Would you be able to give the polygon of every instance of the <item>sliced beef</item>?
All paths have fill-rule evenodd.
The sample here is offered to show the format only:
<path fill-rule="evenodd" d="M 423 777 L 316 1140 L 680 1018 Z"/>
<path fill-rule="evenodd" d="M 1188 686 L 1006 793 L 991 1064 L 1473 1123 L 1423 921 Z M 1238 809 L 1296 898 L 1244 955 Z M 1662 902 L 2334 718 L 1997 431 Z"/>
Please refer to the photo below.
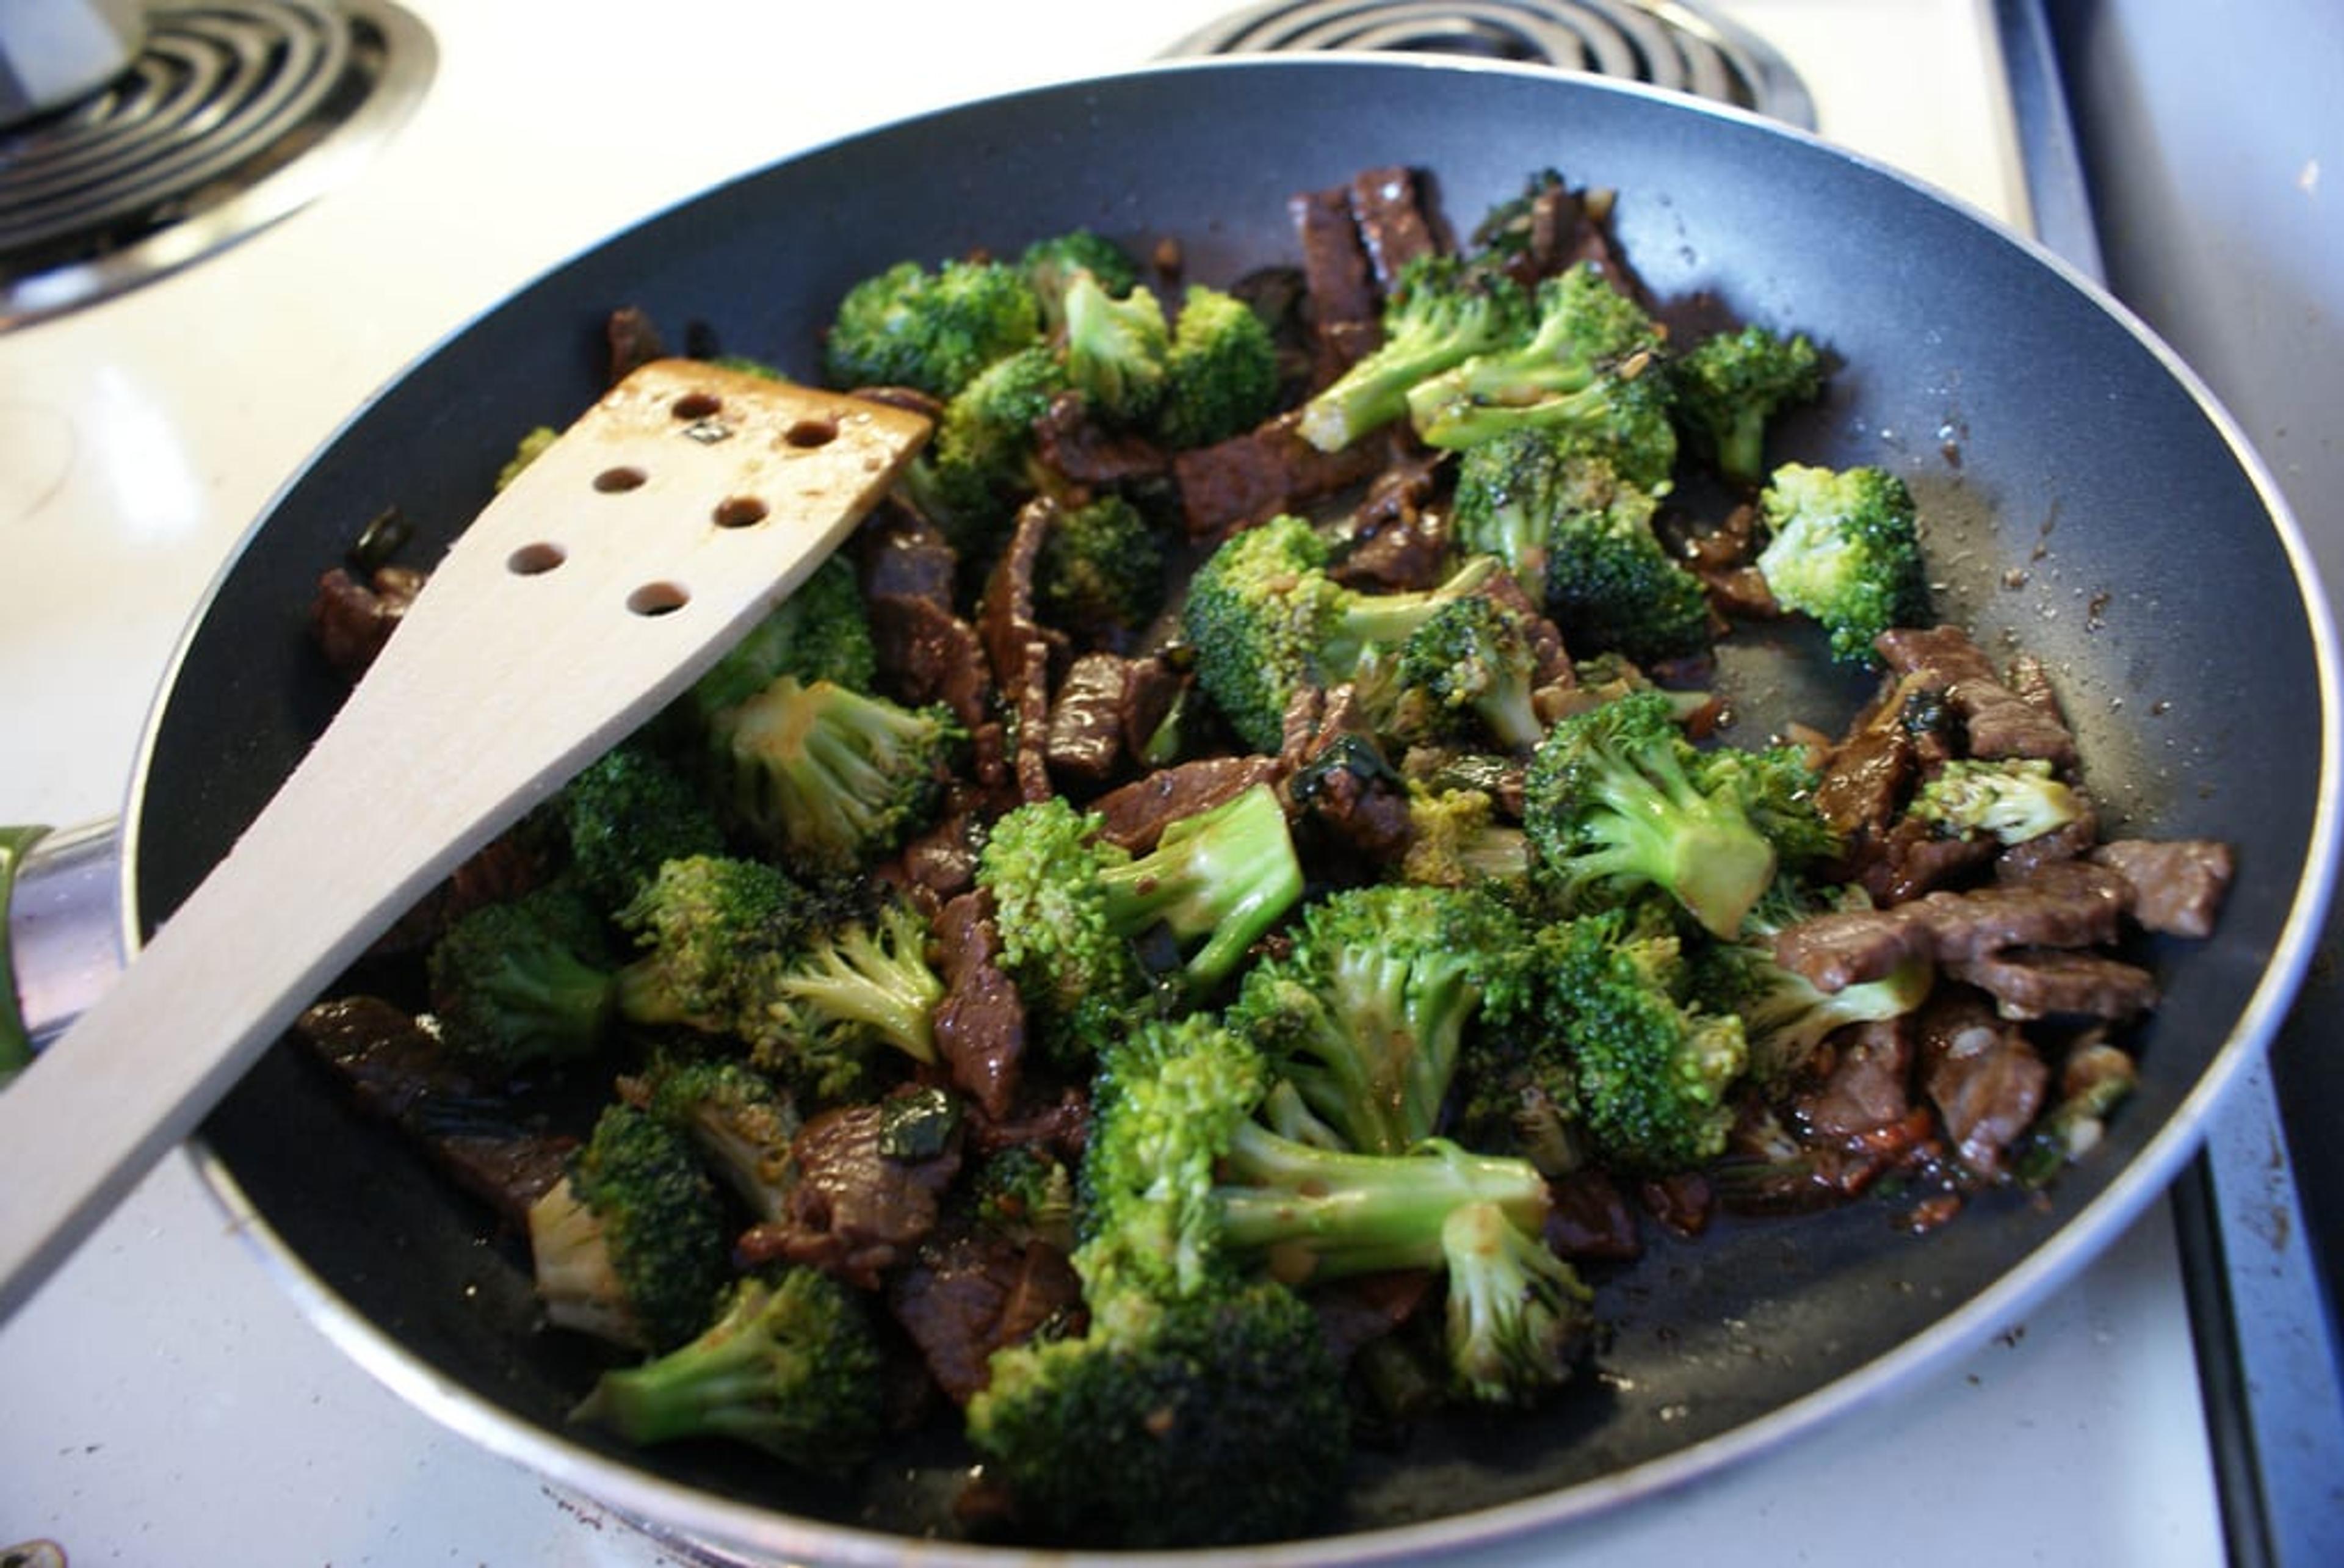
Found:
<path fill-rule="evenodd" d="M 1544 1239 L 1558 1255 L 1573 1261 L 1632 1261 L 1642 1254 L 1643 1243 L 1634 1211 L 1609 1173 L 1592 1166 L 1551 1183 L 1553 1201 L 1543 1225 Z"/>
<path fill-rule="evenodd" d="M 1126 714 L 1129 662 L 1111 652 L 1092 652 L 1076 656 L 1052 700 L 1047 726 L 1047 763 L 1053 774 L 1077 785 L 1097 786 L 1112 779 L 1126 760 Z"/>
<path fill-rule="evenodd" d="M 1961 880 L 1996 859 L 2000 845 L 1995 839 L 1940 835 L 1932 823 L 1908 817 L 1898 820 L 1885 832 L 1864 840 L 1851 878 L 1862 885 L 1874 904 L 1883 907 L 1904 904 Z"/>
<path fill-rule="evenodd" d="M 1961 627 L 1948 625 L 1925 630 L 1892 629 L 1877 639 L 1878 652 L 1900 673 L 1917 676 L 1942 691 L 1966 727 L 1968 754 L 1983 759 L 2029 758 L 2047 760 L 2060 766 L 2072 766 L 2077 758 L 2073 736 L 2055 710 L 2022 697 L 2004 683 L 1984 653 Z"/>
<path fill-rule="evenodd" d="M 1152 850 L 1165 825 L 1228 801 L 1257 783 L 1275 783 L 1281 772 L 1278 759 L 1258 754 L 1197 759 L 1165 767 L 1107 793 L 1091 803 L 1089 809 L 1104 817 L 1100 838 L 1138 855 Z"/>
<path fill-rule="evenodd" d="M 1444 243 L 1428 213 L 1419 176 L 1410 168 L 1394 166 L 1362 170 L 1352 178 L 1349 194 L 1349 207 L 1379 291 L 1388 294 L 1403 268 L 1411 261 L 1444 249 Z"/>
<path fill-rule="evenodd" d="M 1348 187 L 1333 187 L 1298 194 L 1290 199 L 1288 209 L 1298 243 L 1312 325 L 1323 346 L 1332 329 L 1344 325 L 1372 325 L 1380 312 L 1370 262 L 1351 210 Z"/>
<path fill-rule="evenodd" d="M 973 729 L 987 721 L 994 690 L 983 645 L 975 629 L 943 602 L 926 593 L 874 595 L 867 601 L 881 683 L 890 694 L 912 706 L 941 702 L 962 725 Z"/>
<path fill-rule="evenodd" d="M 884 1148 L 894 1109 L 884 1103 L 833 1108 L 809 1119 L 792 1147 L 802 1179 L 790 1196 L 787 1219 L 753 1225 L 736 1242 L 736 1260 L 745 1269 L 785 1261 L 817 1267 L 863 1289 L 877 1290 L 884 1273 L 906 1259 L 937 1223 L 939 1199 L 959 1170 L 962 1157 L 956 1139 L 941 1153 L 924 1158 L 898 1158 Z"/>
<path fill-rule="evenodd" d="M 1922 1083 L 1965 1167 L 1988 1180 L 2001 1176 L 2009 1147 L 2025 1132 L 2041 1108 L 2049 1073 L 2023 1032 L 2014 1024 L 1997 1017 L 1983 997 L 1942 986 L 1918 1018 Z"/>
<path fill-rule="evenodd" d="M 452 872 L 402 914 L 368 949 L 376 956 L 419 953 L 429 946 L 459 917 L 487 904 L 511 900 L 544 884 L 558 871 L 560 849 L 550 836 L 538 831 L 535 824 L 526 819 L 460 863 Z"/>
<path fill-rule="evenodd" d="M 1850 845 L 1850 857 L 1861 863 L 1870 844 L 1886 834 L 1901 812 L 1915 771 L 1911 739 L 1896 725 L 1873 725 L 1858 729 L 1831 751 L 1821 768 L 1814 803 L 1828 825 Z"/>
<path fill-rule="evenodd" d="M 436 1168 L 488 1206 L 501 1221 L 517 1231 L 525 1230 L 529 1209 L 561 1179 L 578 1140 L 524 1126 L 509 1100 L 455 1062 L 441 1039 L 397 1006 L 376 996 L 352 996 L 316 1004 L 297 1019 L 296 1033 L 343 1082 L 360 1108 L 397 1127 L 418 1143 Z"/>
<path fill-rule="evenodd" d="M 1430 1270 L 1399 1270 L 1353 1276 L 1313 1289 L 1308 1298 L 1316 1311 L 1328 1350 L 1339 1364 L 1348 1362 L 1361 1348 L 1399 1330 L 1422 1308 L 1433 1292 L 1434 1276 Z"/>
<path fill-rule="evenodd" d="M 925 895 L 932 907 L 939 907 L 973 885 L 978 849 L 976 815 L 974 812 L 963 810 L 951 812 L 907 841 L 896 861 L 896 878 L 902 885 Z"/>
<path fill-rule="evenodd" d="M 2110 868 L 2123 877 L 2130 891 L 2132 916 L 2145 930 L 2200 939 L 2210 935 L 2235 873 L 2235 855 L 2229 845 L 2209 840 L 2156 841 L 2120 838 L 2096 846 L 2088 856 L 2094 863 Z"/>
<path fill-rule="evenodd" d="M 1079 486 L 1116 487 L 1166 472 L 1169 460 L 1165 450 L 1138 433 L 1108 430 L 1093 419 L 1087 400 L 1075 392 L 1059 395 L 1034 425 L 1040 460 L 1054 471 Z"/>
<path fill-rule="evenodd" d="M 2023 948 L 1985 955 L 1949 965 L 1945 973 L 1991 996 L 2001 1017 L 2021 1020 L 2086 1017 L 2119 1021 L 2153 1009 L 2159 996 L 2155 977 L 2143 968 L 2097 953 Z"/>
<path fill-rule="evenodd" d="M 1298 415 L 1289 411 L 1249 431 L 1220 442 L 1179 452 L 1173 458 L 1173 472 L 1180 493 L 1184 531 L 1193 541 L 1215 541 L 1247 524 L 1260 521 L 1369 480 L 1385 466 L 1390 444 L 1379 436 L 1369 436 L 1334 454 L 1320 451 L 1295 431 Z"/>
<path fill-rule="evenodd" d="M 609 384 L 615 386 L 640 367 L 668 356 L 662 336 L 646 311 L 629 305 L 613 310 L 604 324 Z"/>
<path fill-rule="evenodd" d="M 1063 1253 L 1040 1242 L 1019 1245 L 1000 1238 L 961 1235 L 923 1248 L 915 1260 L 889 1282 L 886 1302 L 945 1395 L 963 1405 L 989 1383 L 989 1359 L 995 1351 L 1026 1341 L 1043 1327 L 1072 1319 L 1081 1310 L 1081 1283 Z"/>
<path fill-rule="evenodd" d="M 1296 818 L 1331 836 L 1370 865 L 1398 864 L 1414 838 L 1408 784 L 1384 754 L 1366 721 L 1359 714 L 1354 689 L 1347 684 L 1299 700 L 1289 718 L 1290 742 L 1282 751 L 1281 763 L 1288 774 L 1286 794 Z"/>
<path fill-rule="evenodd" d="M 2024 880 L 2042 866 L 2086 855 L 2098 842 L 2101 825 L 2097 806 L 2086 791 L 2076 787 L 2073 791 L 2078 808 L 2076 819 L 2052 831 L 2000 849 L 1994 859 L 1995 875 L 2001 880 Z"/>
<path fill-rule="evenodd" d="M 861 584 L 867 599 L 884 601 L 913 599 L 924 601 L 947 615 L 954 612 L 958 567 L 958 554 L 937 528 L 904 507 L 884 505 L 854 535 L 854 544 Z"/>
<path fill-rule="evenodd" d="M 1000 945 L 989 894 L 970 890 L 950 899 L 936 916 L 935 930 L 945 994 L 934 1013 L 933 1027 L 937 1047 L 955 1086 L 970 1097 L 984 1114 L 997 1120 L 1010 1115 L 1020 1084 L 1026 1041 L 1025 1011 L 1015 986 L 999 965 Z"/>
<path fill-rule="evenodd" d="M 1991 885 L 1964 892 L 1938 892 L 1885 909 L 1833 912 L 1796 923 L 1776 937 L 1777 959 L 1827 991 L 1884 976 L 1907 957 L 1921 956 L 1940 964 L 1959 962 L 2013 946 L 2087 947 L 2109 945 L 2119 932 L 2127 890 L 2120 875 L 2089 863 L 2066 862 L 2045 866 L 2023 881 Z"/>
<path fill-rule="evenodd" d="M 330 666 L 343 677 L 354 683 L 378 656 L 427 580 L 424 572 L 409 567 L 388 565 L 378 568 L 362 582 L 344 567 L 333 567 L 320 577 L 308 612 L 312 636 Z"/>
<path fill-rule="evenodd" d="M 1439 515 L 1427 510 L 1437 485 L 1437 456 L 1420 450 L 1402 450 L 1371 482 L 1357 514 L 1355 543 L 1331 573 L 1347 586 L 1372 592 L 1405 592 L 1435 587 L 1451 570 L 1449 533 Z"/>
<path fill-rule="evenodd" d="M 1866 1023 L 1850 1027 L 1835 1039 L 1834 1057 L 1817 1088 L 1796 1098 L 1793 1108 L 1803 1126 L 1811 1133 L 1834 1141 L 1853 1138 L 1903 1123 L 1910 1113 L 1914 1050 L 1907 1020 L 1900 1018 Z"/>
<path fill-rule="evenodd" d="M 1000 554 L 986 582 L 976 626 L 995 681 L 1005 693 L 1016 693 L 1028 675 L 1026 649 L 1038 643 L 1049 652 L 1053 668 L 1067 652 L 1065 634 L 1041 623 L 1036 616 L 1034 583 L 1039 555 L 1057 518 L 1056 504 L 1045 499 L 1030 502 L 1019 511 L 1013 533 Z M 1046 688 L 1043 715 L 1046 723 Z"/>

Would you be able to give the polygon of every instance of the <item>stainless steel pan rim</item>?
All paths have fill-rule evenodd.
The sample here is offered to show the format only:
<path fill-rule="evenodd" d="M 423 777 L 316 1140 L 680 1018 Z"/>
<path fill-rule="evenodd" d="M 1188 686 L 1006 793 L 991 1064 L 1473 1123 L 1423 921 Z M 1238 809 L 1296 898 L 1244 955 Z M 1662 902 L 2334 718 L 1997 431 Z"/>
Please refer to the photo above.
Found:
<path fill-rule="evenodd" d="M 2129 311 L 2041 248 L 1923 183 L 1800 133 L 1720 106 L 1701 105 L 1634 86 L 1585 79 L 1554 91 L 1649 97 L 1682 115 L 1745 123 L 1959 210 L 2087 298 L 2147 349 L 2197 404 L 2262 500 L 2292 569 L 2317 664 L 2321 792 L 2309 835 L 2310 850 L 2278 936 L 2231 1034 L 2179 1105 L 2116 1179 L 1991 1286 L 1889 1353 L 1851 1369 L 1812 1394 L 1668 1455 L 1555 1492 L 1429 1522 L 1246 1551 L 1245 1560 L 1271 1565 L 1379 1561 L 1497 1541 L 1647 1499 L 1784 1442 L 1907 1385 L 1955 1353 L 1977 1346 L 2068 1279 L 2163 1191 L 2198 1147 L 2216 1102 L 2271 1038 L 2306 969 L 2338 876 L 2339 733 L 2337 635 L 2298 522 L 2237 425 L 2189 369 Z M 278 1237 L 214 1148 L 200 1139 L 192 1148 L 204 1181 L 307 1317 L 375 1378 L 460 1435 L 677 1540 L 758 1557 L 871 1564 L 907 1561 L 989 1568 L 1020 1561 L 1066 1563 L 1067 1553 L 950 1544 L 788 1517 L 666 1480 L 537 1429 L 439 1371 L 353 1309 Z M 1358 69 L 1552 78 L 1534 66 L 1335 56 L 1157 64 L 1072 87 L 1042 88 L 955 106 L 884 129 L 943 121 L 1012 100 L 1071 92 L 1087 100 L 1129 81 L 1174 76 Z M 157 733 L 151 723 L 126 818 L 125 845 L 139 844 Z M 214 584 L 215 593 L 298 479 L 274 498 Z M 405 371 L 345 422 L 320 451 L 361 426 Z M 136 889 L 125 866 L 126 942 L 138 941 Z M 181 673 L 197 628 L 188 629 L 163 689 L 168 693 Z M 791 156 L 788 164 L 818 158 L 853 137 Z M 417 360 L 419 366 L 465 335 L 468 325 Z M 1198 1553 L 1170 1553 L 1163 1561 L 1194 1561 Z M 1155 1560 L 1117 1553 L 1116 1563 Z"/>

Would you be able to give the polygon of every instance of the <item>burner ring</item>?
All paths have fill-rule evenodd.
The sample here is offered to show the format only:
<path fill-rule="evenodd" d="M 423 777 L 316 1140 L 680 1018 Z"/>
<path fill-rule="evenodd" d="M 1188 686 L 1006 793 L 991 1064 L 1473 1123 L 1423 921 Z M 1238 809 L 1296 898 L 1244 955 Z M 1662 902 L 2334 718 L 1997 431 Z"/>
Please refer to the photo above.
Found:
<path fill-rule="evenodd" d="M 1540 65 L 1628 80 L 1748 108 L 1812 130 L 1815 123 L 1812 101 L 1790 66 L 1764 42 L 1681 0 L 1270 0 L 1202 28 L 1168 52 L 1180 56 L 1344 49 L 1462 55 Z"/>
<path fill-rule="evenodd" d="M 383 0 L 179 0 L 154 6 L 143 51 L 119 76 L 77 103 L 0 131 L 0 329 L 37 319 L 132 288 L 236 241 L 315 197 L 401 121 L 429 80 L 434 62 L 429 32 Z"/>

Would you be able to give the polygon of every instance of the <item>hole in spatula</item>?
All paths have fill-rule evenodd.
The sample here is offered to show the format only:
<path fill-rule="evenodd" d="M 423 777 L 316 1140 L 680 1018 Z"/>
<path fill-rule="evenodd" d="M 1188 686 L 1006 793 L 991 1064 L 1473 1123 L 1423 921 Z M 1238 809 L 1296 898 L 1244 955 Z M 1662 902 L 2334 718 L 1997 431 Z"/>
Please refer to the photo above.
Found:
<path fill-rule="evenodd" d="M 839 428 L 834 420 L 825 418 L 809 418 L 797 420 L 792 424 L 784 434 L 785 443 L 793 448 L 811 450 L 825 446 L 839 436 Z"/>
<path fill-rule="evenodd" d="M 507 565 L 509 572 L 519 576 L 535 576 L 552 571 L 564 563 L 567 555 L 561 547 L 554 543 L 542 541 L 518 548 L 508 558 Z"/>
<path fill-rule="evenodd" d="M 642 469 L 631 466 L 619 466 L 606 470 L 596 475 L 592 482 L 594 490 L 601 493 L 612 494 L 631 491 L 647 483 L 648 476 Z"/>
<path fill-rule="evenodd" d="M 653 582 L 639 587 L 626 599 L 627 607 L 632 613 L 646 617 L 656 617 L 671 613 L 682 608 L 689 601 L 690 595 L 682 585 L 672 582 Z"/>
<path fill-rule="evenodd" d="M 768 509 L 764 501 L 753 496 L 735 496 L 720 502 L 713 511 L 712 521 L 721 528 L 736 529 L 748 527 L 761 521 L 767 516 Z"/>

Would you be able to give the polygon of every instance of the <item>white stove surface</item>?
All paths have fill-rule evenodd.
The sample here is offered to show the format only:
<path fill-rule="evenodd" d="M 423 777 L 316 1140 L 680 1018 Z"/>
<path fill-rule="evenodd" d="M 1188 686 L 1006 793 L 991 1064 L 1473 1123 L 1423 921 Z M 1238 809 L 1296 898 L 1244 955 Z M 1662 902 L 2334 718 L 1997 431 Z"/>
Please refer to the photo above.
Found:
<path fill-rule="evenodd" d="M 706 0 L 667 13 L 611 0 L 405 0 L 435 36 L 439 70 L 414 117 L 351 184 L 235 249 L 151 288 L 0 338 L 0 534 L 13 568 L 0 636 L 0 821 L 75 824 L 119 810 L 147 710 L 181 630 L 235 543 L 277 488 L 377 386 L 498 297 L 647 211 L 782 155 L 926 107 L 1147 60 L 1228 7 L 1218 0 L 1163 0 L 1144 8 L 1027 0 L 887 12 Z M 673 1560 L 625 1525 L 433 1425 L 333 1349 L 275 1284 L 179 1156 L 168 1159 L 0 1335 L 0 1545 L 46 1537 L 83 1564 L 456 1563 L 646 1565 Z M 1685 1564 L 1736 1556 L 1825 1565 L 2010 1559 L 2077 1563 L 2202 1564 L 2223 1553 L 2216 1496 L 2168 1214 L 2157 1204 L 2097 1262 L 1986 1345 L 1813 1435 L 1693 1487 L 1461 1559 L 1468 1563 Z M 1985 0 L 1722 0 L 1711 8 L 1752 26 L 1799 66 L 1829 135 L 2022 225 L 2023 196 L 1997 92 Z"/>

